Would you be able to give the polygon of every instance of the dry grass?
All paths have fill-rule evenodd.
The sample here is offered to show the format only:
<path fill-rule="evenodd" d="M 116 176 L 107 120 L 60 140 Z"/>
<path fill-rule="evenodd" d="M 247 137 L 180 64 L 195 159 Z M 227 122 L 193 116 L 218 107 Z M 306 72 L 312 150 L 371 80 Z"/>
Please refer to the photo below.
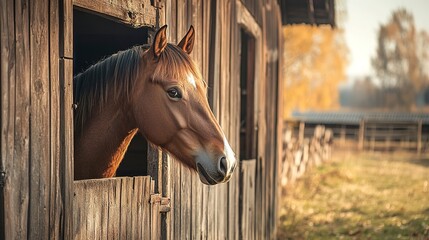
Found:
<path fill-rule="evenodd" d="M 335 155 L 332 161 L 319 168 L 313 170 L 292 186 L 287 189 L 287 196 L 283 197 L 281 211 L 281 222 L 278 235 L 278 239 L 429 239 L 429 155 L 418 157 L 405 153 L 383 154 L 342 154 Z"/>

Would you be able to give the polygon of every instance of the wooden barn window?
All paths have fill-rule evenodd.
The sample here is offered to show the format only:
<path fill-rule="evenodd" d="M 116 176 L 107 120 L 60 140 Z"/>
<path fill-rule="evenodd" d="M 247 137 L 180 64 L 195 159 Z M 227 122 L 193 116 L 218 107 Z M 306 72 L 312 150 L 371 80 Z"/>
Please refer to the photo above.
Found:
<path fill-rule="evenodd" d="M 257 150 L 255 120 L 255 63 L 256 51 L 255 45 L 256 41 L 254 37 L 242 29 L 240 34 L 241 36 L 241 54 L 240 59 L 241 63 L 240 72 L 240 141 L 240 159 L 245 160 L 256 159 L 257 155 Z"/>
<path fill-rule="evenodd" d="M 73 56 L 74 60 L 73 71 L 75 75 L 83 71 L 93 64 L 105 57 L 115 53 L 121 50 L 125 50 L 136 45 L 140 45 L 148 43 L 149 33 L 149 28 L 133 28 L 125 24 L 119 23 L 92 13 L 75 8 L 73 12 L 74 17 L 73 28 L 73 35 L 74 43 Z M 147 175 L 147 165 L 148 145 L 146 139 L 139 134 L 136 134 L 132 141 L 124 158 L 115 176 L 143 176 Z"/>

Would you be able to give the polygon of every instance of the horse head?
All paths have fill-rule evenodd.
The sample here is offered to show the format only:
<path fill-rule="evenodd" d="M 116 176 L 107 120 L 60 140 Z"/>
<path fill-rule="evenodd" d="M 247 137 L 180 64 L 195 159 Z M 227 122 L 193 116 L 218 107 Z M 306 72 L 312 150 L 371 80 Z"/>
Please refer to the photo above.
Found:
<path fill-rule="evenodd" d="M 149 49 L 143 53 L 141 61 L 141 70 L 131 93 L 132 114 L 141 133 L 151 142 L 166 150 L 187 166 L 197 171 L 202 182 L 211 185 L 228 181 L 236 166 L 236 160 L 233 152 L 220 126 L 210 108 L 207 98 L 207 87 L 197 66 L 190 57 L 194 44 L 195 32 L 192 26 L 178 45 L 167 43 L 166 32 L 167 27 L 163 26 L 157 32 Z"/>

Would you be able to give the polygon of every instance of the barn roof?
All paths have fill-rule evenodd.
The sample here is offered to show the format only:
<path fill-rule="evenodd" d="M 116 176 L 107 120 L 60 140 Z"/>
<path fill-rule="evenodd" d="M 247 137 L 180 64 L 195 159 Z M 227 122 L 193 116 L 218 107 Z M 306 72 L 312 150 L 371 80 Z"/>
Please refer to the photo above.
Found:
<path fill-rule="evenodd" d="M 334 0 L 278 0 L 281 9 L 282 19 L 282 24 L 284 25 L 304 23 L 305 24 L 321 25 L 326 24 L 335 27 L 335 7 Z"/>
<path fill-rule="evenodd" d="M 416 122 L 421 120 L 423 124 L 429 124 L 429 113 L 412 113 L 390 112 L 293 112 L 291 116 L 295 119 L 310 123 L 333 124 L 354 124 L 358 125 L 362 119 L 365 120 L 379 121 L 392 122 Z"/>

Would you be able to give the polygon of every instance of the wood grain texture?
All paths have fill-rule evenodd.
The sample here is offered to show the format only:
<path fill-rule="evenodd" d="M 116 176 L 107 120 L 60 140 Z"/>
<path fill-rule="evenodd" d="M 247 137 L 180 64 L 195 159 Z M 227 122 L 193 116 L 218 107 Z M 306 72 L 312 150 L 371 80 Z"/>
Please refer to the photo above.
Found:
<path fill-rule="evenodd" d="M 60 35 L 59 49 L 59 53 L 60 57 L 64 58 L 73 59 L 73 0 L 60 0 L 59 3 L 59 24 L 58 22 Z"/>
<path fill-rule="evenodd" d="M 271 10 L 279 6 L 275 1 L 245 1 L 245 5 L 237 1 L 208 1 L 191 0 L 187 1 L 166 1 L 166 22 L 169 26 L 169 32 L 179 40 L 186 31 L 190 24 L 194 25 L 197 37 L 196 44 L 192 57 L 202 69 L 203 76 L 208 80 L 210 103 L 212 108 L 233 148 L 237 149 L 239 145 L 239 126 L 240 122 L 239 109 L 240 99 L 239 76 L 240 72 L 239 53 L 239 30 L 244 27 L 247 31 L 255 34 L 259 39 L 255 64 L 259 68 L 255 72 L 258 94 L 254 100 L 259 106 L 254 113 L 262 130 L 258 136 L 259 148 L 259 157 L 258 171 L 254 173 L 255 183 L 259 181 L 260 193 L 253 196 L 259 198 L 259 209 L 255 207 L 258 212 L 259 239 L 274 238 L 273 231 L 275 223 L 274 215 L 275 203 L 276 192 L 275 155 L 276 131 L 277 127 L 273 111 L 277 106 L 276 94 L 271 93 L 277 91 L 278 74 L 275 66 L 267 65 L 268 60 L 278 65 L 278 61 L 266 57 L 269 49 L 264 47 L 265 37 L 271 34 L 278 40 L 280 25 L 276 19 L 266 24 L 262 24 L 263 19 L 264 4 L 270 3 Z M 174 159 L 169 164 L 170 169 L 169 176 L 164 177 L 171 180 L 170 195 L 172 204 L 170 238 L 197 239 L 239 239 L 239 211 L 240 205 L 239 192 L 246 187 L 240 185 L 240 174 L 236 174 L 228 184 L 216 186 L 200 186 L 198 176 L 191 174 Z M 270 26 L 265 36 L 264 27 L 274 22 L 274 26 Z M 277 15 L 266 15 L 275 19 Z M 243 22 L 251 22 L 248 26 Z M 275 44 L 280 44 L 276 39 Z"/>
<path fill-rule="evenodd" d="M 50 1 L 49 4 L 49 56 L 49 75 L 50 81 L 49 85 L 50 99 L 50 114 L 51 118 L 50 123 L 50 170 L 51 174 L 50 179 L 49 205 L 50 203 L 49 214 L 49 233 L 50 239 L 62 239 L 62 227 L 59 227 L 62 221 L 61 217 L 64 207 L 61 195 L 62 190 L 61 181 L 62 174 L 61 169 L 61 143 L 60 134 L 61 130 L 60 107 L 60 73 L 59 50 L 59 1 Z"/>
<path fill-rule="evenodd" d="M 1 30 L 2 37 L 1 47 L 2 65 L 1 69 L 2 87 L 2 113 L 2 123 L 8 123 L 7 127 L 2 124 L 3 132 L 7 134 L 2 136 L 2 159 L 7 159 L 7 163 L 1 162 L 1 169 L 6 171 L 7 175 L 6 185 L 2 192 L 4 213 L 2 217 L 5 221 L 3 234 L 6 239 L 20 239 L 31 238 L 54 239 L 67 238 L 64 233 L 65 213 L 65 196 L 67 191 L 64 186 L 62 154 L 63 150 L 61 146 L 64 127 L 61 116 L 61 67 L 59 53 L 60 26 L 59 21 L 61 9 L 59 1 L 2 1 L 1 16 L 2 21 Z M 4 149 L 8 149 L 14 153 L 8 156 Z"/>
<path fill-rule="evenodd" d="M 274 1 L 250 0 L 207 1 L 197 0 L 178 1 L 174 0 L 163 1 L 161 9 L 164 15 L 162 22 L 169 25 L 169 37 L 174 43 L 181 39 L 191 24 L 196 28 L 196 46 L 192 55 L 210 86 L 211 106 L 233 148 L 239 148 L 240 100 L 239 75 L 240 71 L 239 54 L 239 32 L 242 27 L 260 39 L 255 59 L 257 87 L 255 116 L 258 120 L 259 133 L 258 158 L 253 176 L 247 171 L 248 176 L 255 179 L 253 188 L 259 187 L 258 194 L 253 194 L 248 182 L 240 185 L 240 174 L 236 173 L 228 184 L 216 186 L 206 186 L 201 184 L 197 175 L 163 153 L 158 152 L 150 157 L 156 159 L 156 165 L 152 170 L 156 183 L 143 178 L 127 179 L 114 179 L 91 183 L 73 182 L 72 72 L 73 62 L 72 11 L 74 2 L 77 7 L 104 15 L 134 26 L 155 26 L 156 15 L 150 1 L 119 0 L 111 1 L 66 0 L 56 1 L 16 1 L 7 0 L 1 2 L 1 106 L 2 112 L 1 163 L 0 168 L 7 171 L 6 185 L 3 191 L 2 221 L 6 238 L 34 238 L 55 239 L 64 238 L 87 239 L 149 238 L 156 239 L 239 239 L 238 225 L 242 217 L 239 211 L 244 205 L 256 207 L 253 216 L 245 220 L 256 223 L 254 228 L 245 233 L 260 239 L 273 238 L 275 229 L 276 185 L 275 141 L 276 133 L 275 111 L 277 102 L 274 92 L 278 91 L 278 58 L 272 57 L 279 44 L 279 26 L 272 23 L 278 22 L 280 15 L 266 10 L 265 3 L 270 2 L 271 8 L 278 12 L 278 4 Z M 171 199 L 172 211 L 161 215 L 157 212 L 161 207 L 158 200 L 150 202 L 152 195 L 156 192 Z M 238 197 L 243 190 L 249 197 L 244 202 Z M 274 35 L 278 41 L 269 40 Z"/>
<path fill-rule="evenodd" d="M 192 56 L 199 66 L 210 87 L 209 94 L 212 108 L 233 148 L 239 149 L 240 91 L 239 33 L 241 27 L 260 38 L 255 61 L 255 77 L 258 91 L 255 100 L 259 107 L 254 111 L 259 126 L 258 145 L 259 157 L 255 166 L 254 175 L 249 176 L 255 184 L 251 186 L 261 192 L 254 193 L 252 201 L 252 189 L 240 182 L 240 175 L 237 171 L 228 184 L 216 186 L 206 186 L 201 183 L 197 175 L 164 153 L 158 152 L 152 156 L 156 161 L 151 173 L 156 179 L 156 184 L 147 177 L 137 178 L 121 178 L 73 183 L 73 135 L 72 88 L 73 54 L 73 6 L 103 15 L 133 26 L 156 26 L 156 10 L 149 0 L 101 0 L 19 1 L 5 0 L 0 3 L 1 57 L 1 153 L 0 170 L 6 170 L 6 184 L 0 196 L 2 234 L 8 239 L 40 238 L 45 239 L 151 239 L 238 239 L 241 227 L 239 210 L 245 203 L 254 208 L 255 229 L 247 229 L 246 235 L 262 239 L 274 237 L 276 200 L 276 141 L 276 116 L 273 112 L 280 98 L 273 93 L 278 91 L 278 58 L 273 57 L 275 50 L 279 48 L 280 41 L 267 41 L 271 37 L 280 38 L 279 14 L 271 14 L 265 4 L 270 1 L 270 9 L 279 10 L 276 1 L 250 0 L 213 0 L 161 1 L 161 24 L 168 24 L 169 38 L 173 42 L 180 40 L 192 23 L 196 31 L 196 44 Z M 159 198 L 150 198 L 155 195 L 171 198 L 171 212 L 159 214 L 161 207 Z M 246 192 L 249 200 L 244 203 L 239 197 L 241 192 Z"/>
<path fill-rule="evenodd" d="M 108 16 L 117 21 L 124 23 L 129 24 L 135 27 L 140 27 L 144 26 L 155 27 L 156 25 L 156 8 L 152 6 L 150 0 L 114 0 L 110 1 L 104 0 L 73 0 L 74 6 L 103 15 Z"/>
<path fill-rule="evenodd" d="M 29 67 L 28 36 L 28 22 L 25 26 L 21 21 L 29 20 L 28 11 L 28 7 L 21 7 L 22 11 L 16 11 L 20 16 L 15 17 L 14 1 L 0 1 L 0 27 L 1 31 L 0 46 L 1 52 L 0 56 L 1 60 L 0 70 L 1 84 L 1 151 L 0 170 L 5 172 L 6 176 L 6 180 L 5 185 L 0 194 L 1 214 L 0 238 L 9 239 L 19 239 L 27 237 L 27 220 L 25 216 L 28 214 L 29 189 L 28 184 L 28 175 L 22 173 L 28 171 L 29 139 L 29 111 L 28 109 L 30 92 L 29 87 L 30 77 L 28 72 L 21 76 L 19 71 L 16 77 L 16 67 Z M 15 43 L 15 32 L 23 37 Z M 16 86 L 16 82 L 17 77 L 23 77 L 22 82 Z M 20 98 L 16 99 L 16 94 L 23 94 Z M 16 54 L 17 48 L 22 50 Z M 18 18 L 16 23 L 14 18 Z M 19 107 L 24 108 L 15 110 Z M 17 26 L 15 30 L 15 23 Z"/>
<path fill-rule="evenodd" d="M 154 194 L 154 183 L 151 177 L 129 177 L 106 179 L 74 181 L 74 210 L 73 214 L 74 228 L 74 239 L 160 239 L 161 233 L 160 212 L 160 194 Z"/>
<path fill-rule="evenodd" d="M 239 216 L 240 221 L 239 236 L 240 239 L 255 239 L 255 230 L 256 224 L 260 224 L 258 220 L 255 215 L 255 193 L 255 180 L 256 160 L 248 160 L 241 163 L 240 168 L 240 187 L 241 185 L 240 194 L 240 211 Z"/>
<path fill-rule="evenodd" d="M 29 182 L 30 192 L 29 220 L 28 225 L 30 239 L 49 239 L 49 233 L 48 229 L 49 223 L 49 209 L 50 181 L 51 173 L 49 168 L 50 164 L 50 110 L 49 96 L 50 98 L 49 79 L 49 2 L 46 0 L 41 1 L 29 1 L 30 11 L 30 91 L 31 95 L 30 116 L 30 177 L 31 181 Z"/>
<path fill-rule="evenodd" d="M 73 92 L 72 94 L 73 85 L 72 81 L 73 77 L 73 61 L 69 59 L 60 59 L 60 135 L 61 143 L 60 147 L 61 151 L 60 162 L 60 171 L 61 191 L 62 203 L 64 208 L 63 211 L 63 229 L 62 234 L 65 239 L 71 239 L 73 235 L 72 221 L 73 203 L 73 171 L 73 156 L 74 152 L 73 147 L 73 118 L 72 101 Z"/>

